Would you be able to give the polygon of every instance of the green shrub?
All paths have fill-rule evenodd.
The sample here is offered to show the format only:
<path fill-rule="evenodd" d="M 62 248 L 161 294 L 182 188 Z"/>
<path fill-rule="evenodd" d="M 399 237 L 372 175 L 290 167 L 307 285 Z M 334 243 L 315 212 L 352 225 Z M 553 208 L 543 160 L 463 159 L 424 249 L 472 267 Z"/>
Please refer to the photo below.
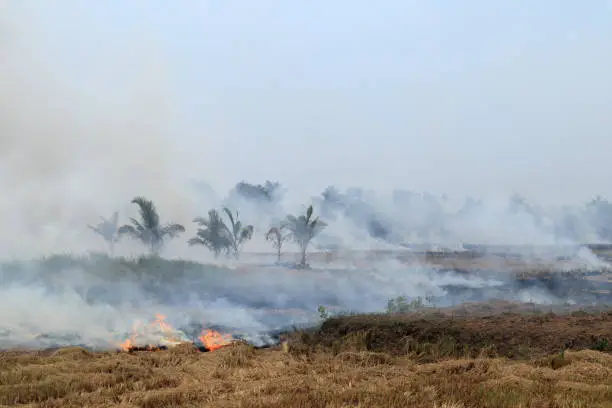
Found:
<path fill-rule="evenodd" d="M 421 310 L 427 308 L 432 307 L 430 299 L 426 297 L 419 296 L 409 301 L 405 296 L 400 296 L 389 300 L 387 304 L 387 313 L 402 313 L 413 312 Z"/>

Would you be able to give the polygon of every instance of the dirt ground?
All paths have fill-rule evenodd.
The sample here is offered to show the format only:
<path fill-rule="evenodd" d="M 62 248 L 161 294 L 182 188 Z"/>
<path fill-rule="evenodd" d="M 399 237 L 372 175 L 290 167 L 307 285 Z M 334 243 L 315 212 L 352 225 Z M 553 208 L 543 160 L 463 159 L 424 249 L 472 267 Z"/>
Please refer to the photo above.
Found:
<path fill-rule="evenodd" d="M 612 407 L 612 313 L 583 313 L 566 316 L 554 315 L 528 316 L 505 312 L 494 316 L 470 317 L 418 315 L 353 316 L 327 320 L 318 331 L 291 333 L 282 345 L 267 349 L 255 349 L 248 345 L 238 344 L 203 354 L 188 343 L 166 351 L 125 353 L 95 353 L 79 348 L 39 351 L 13 351 L 0 353 L 0 402 L 3 406 L 58 407 L 230 407 L 261 408 L 421 407 L 436 408 L 502 407 Z"/>

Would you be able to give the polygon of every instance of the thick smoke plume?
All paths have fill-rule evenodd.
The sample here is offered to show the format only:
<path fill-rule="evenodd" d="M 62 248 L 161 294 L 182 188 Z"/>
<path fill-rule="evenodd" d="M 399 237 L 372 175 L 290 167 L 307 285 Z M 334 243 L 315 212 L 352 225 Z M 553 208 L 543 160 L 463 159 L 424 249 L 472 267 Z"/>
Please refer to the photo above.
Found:
<path fill-rule="evenodd" d="M 184 181 L 177 175 L 177 158 L 172 141 L 173 131 L 178 125 L 166 58 L 150 45 L 152 39 L 128 35 L 115 42 L 103 41 L 85 47 L 77 42 L 79 24 L 71 23 L 65 29 L 74 31 L 73 50 L 70 61 L 61 60 L 63 46 L 45 39 L 47 32 L 59 28 L 45 19 L 31 2 L 10 2 L 3 14 L 2 61 L 0 68 L 0 122 L 3 194 L 0 203 L 1 222 L 11 234 L 3 234 L 1 245 L 4 256 L 31 256 L 54 251 L 84 251 L 94 242 L 83 230 L 83 225 L 118 209 L 123 210 L 134 195 L 152 195 L 161 209 L 186 223 L 192 216 L 194 207 Z"/>
<path fill-rule="evenodd" d="M 325 191 L 305 191 L 298 186 L 259 180 L 227 180 L 220 171 L 197 175 L 184 159 L 185 147 L 176 141 L 176 134 L 186 131 L 175 81 L 173 61 L 143 22 L 141 29 L 111 36 L 108 28 L 90 34 L 96 44 L 79 44 L 79 19 L 64 27 L 76 39 L 70 44 L 55 44 L 51 32 L 59 27 L 31 2 L 1 2 L 0 25 L 0 222 L 4 228 L 0 238 L 0 347 L 75 344 L 112 348 L 129 332 L 135 320 L 148 320 L 160 312 L 189 337 L 194 325 L 217 327 L 243 335 L 256 344 L 269 343 L 271 332 L 295 325 L 317 322 L 317 307 L 325 304 L 331 311 L 384 312 L 388 299 L 426 297 L 439 307 L 468 301 L 499 298 L 540 303 L 593 302 L 598 300 L 568 292 L 564 296 L 539 283 L 523 288 L 515 280 L 510 267 L 501 260 L 478 273 L 469 274 L 430 265 L 406 254 L 411 250 L 476 250 L 492 252 L 513 252 L 524 263 L 562 270 L 605 270 L 609 265 L 581 244 L 611 242 L 612 206 L 602 198 L 583 206 L 543 208 L 530 204 L 519 196 L 490 198 L 456 203 L 443 196 L 399 190 L 388 192 L 335 188 L 332 173 Z M 185 224 L 187 232 L 169 242 L 159 258 L 139 258 L 146 249 L 136 241 L 124 239 L 116 244 L 116 258 L 98 254 L 106 249 L 104 241 L 87 227 L 118 210 L 120 225 L 136 214 L 131 198 L 142 195 L 155 201 L 163 221 Z M 313 259 L 312 270 L 298 271 L 274 263 L 273 248 L 262 238 L 269 227 L 289 214 L 303 213 L 310 203 L 328 226 L 313 242 L 310 250 L 333 253 L 330 262 Z M 222 205 L 239 212 L 242 220 L 255 226 L 254 238 L 246 243 L 241 260 L 214 259 L 204 247 L 189 247 L 186 240 L 196 232 L 192 219 Z M 189 129 L 202 137 L 187 148 L 201 151 L 201 161 L 216 160 L 220 143 L 202 129 Z M 296 251 L 295 245 L 288 244 L 285 251 Z M 292 254 L 284 258 L 291 265 Z M 399 258 L 400 252 L 412 261 Z"/>

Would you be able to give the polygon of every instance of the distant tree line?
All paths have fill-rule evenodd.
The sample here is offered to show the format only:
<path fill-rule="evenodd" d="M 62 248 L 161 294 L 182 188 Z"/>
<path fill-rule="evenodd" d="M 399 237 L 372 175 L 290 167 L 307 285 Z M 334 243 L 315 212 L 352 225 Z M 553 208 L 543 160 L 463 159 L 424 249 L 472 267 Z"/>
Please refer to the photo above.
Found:
<path fill-rule="evenodd" d="M 96 226 L 88 226 L 106 241 L 112 254 L 116 242 L 125 236 L 139 241 L 146 246 L 150 254 L 158 254 L 163 248 L 168 240 L 176 238 L 187 230 L 183 225 L 175 223 L 162 223 L 159 214 L 153 201 L 140 196 L 135 198 L 130 202 L 138 206 L 139 218 L 130 218 L 130 223 L 118 227 L 118 213 L 116 212 L 108 219 L 102 217 L 102 222 Z M 213 253 L 217 259 L 221 254 L 238 259 L 244 243 L 252 239 L 254 232 L 254 225 L 244 224 L 239 218 L 239 212 L 232 213 L 229 208 L 223 207 L 221 213 L 215 209 L 209 210 L 206 217 L 197 217 L 192 220 L 198 226 L 195 236 L 187 240 L 190 246 L 200 245 L 205 247 Z M 306 256 L 308 248 L 313 238 L 326 227 L 326 223 L 313 215 L 313 208 L 311 204 L 304 215 L 287 215 L 284 220 L 270 227 L 265 234 L 266 240 L 272 243 L 277 250 L 277 260 L 280 261 L 282 247 L 284 243 L 290 240 L 296 243 L 300 250 L 300 261 L 297 266 L 302 268 L 307 267 Z"/>
<path fill-rule="evenodd" d="M 381 211 L 376 204 L 376 198 L 373 192 L 358 188 L 350 188 L 343 191 L 330 185 L 319 196 L 315 197 L 305 213 L 300 215 L 288 215 L 266 227 L 264 237 L 275 249 L 279 261 L 283 247 L 288 242 L 296 243 L 300 250 L 301 265 L 306 266 L 306 252 L 312 241 L 327 225 L 341 217 L 350 222 L 373 238 L 397 245 L 403 245 L 407 236 L 411 234 L 421 241 L 429 241 L 436 238 L 452 237 L 453 224 L 476 219 L 488 209 L 481 200 L 467 198 L 463 206 L 455 211 L 449 211 L 446 197 L 395 189 L 391 198 L 391 210 Z M 219 210 L 211 208 L 205 217 L 196 217 L 193 221 L 197 226 L 196 235 L 187 241 L 192 246 L 203 246 L 212 252 L 216 257 L 223 256 L 238 258 L 245 243 L 252 239 L 255 229 L 253 225 L 243 222 L 238 212 L 229 210 L 251 202 L 257 206 L 258 214 L 274 215 L 283 210 L 280 204 L 285 191 L 279 182 L 268 180 L 261 184 L 253 184 L 243 181 L 236 184 Z M 584 206 L 562 207 L 552 214 L 537 206 L 530 204 L 525 197 L 515 194 L 508 199 L 505 212 L 508 216 L 517 216 L 562 240 L 581 241 L 592 232 L 602 241 L 612 241 L 612 204 L 602 197 L 597 197 Z M 169 239 L 174 239 L 186 231 L 183 225 L 173 223 L 162 224 L 153 202 L 142 197 L 137 197 L 131 201 L 139 207 L 139 219 L 131 218 L 128 224 L 119 226 L 117 212 L 107 219 L 101 216 L 101 223 L 88 227 L 105 239 L 112 253 L 117 242 L 124 237 L 130 237 L 143 243 L 151 253 L 158 253 Z M 340 244 L 330 236 L 322 233 L 318 239 L 320 248 L 331 248 Z M 321 214 L 321 218 L 314 216 L 314 207 Z"/>

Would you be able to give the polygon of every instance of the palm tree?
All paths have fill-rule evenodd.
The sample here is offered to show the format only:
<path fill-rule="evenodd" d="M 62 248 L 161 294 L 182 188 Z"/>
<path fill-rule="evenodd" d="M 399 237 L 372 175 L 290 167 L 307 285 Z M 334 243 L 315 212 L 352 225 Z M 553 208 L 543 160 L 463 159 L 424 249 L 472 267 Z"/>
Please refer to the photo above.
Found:
<path fill-rule="evenodd" d="M 312 220 L 313 210 L 313 206 L 311 205 L 307 208 L 306 215 L 301 215 L 298 217 L 291 215 L 287 215 L 286 226 L 290 233 L 290 237 L 299 245 L 301 252 L 301 260 L 298 266 L 303 267 L 301 268 L 307 267 L 306 260 L 306 255 L 307 249 L 312 239 L 328 225 L 317 217 Z"/>
<path fill-rule="evenodd" d="M 232 249 L 236 258 L 238 258 L 243 244 L 246 241 L 252 238 L 254 229 L 253 225 L 247 225 L 243 226 L 241 221 L 239 219 L 239 215 L 237 211 L 234 218 L 230 210 L 226 207 L 224 207 L 223 210 L 227 216 L 230 222 L 230 225 L 227 225 L 230 235 L 231 250 Z"/>
<path fill-rule="evenodd" d="M 229 255 L 230 250 L 237 259 L 241 250 L 242 244 L 246 241 L 252 238 L 254 227 L 250 225 L 243 226 L 241 221 L 238 218 L 238 212 L 234 216 L 227 207 L 223 207 L 223 211 L 227 216 L 229 221 L 229 225 L 224 222 L 218 211 L 213 209 L 208 212 L 208 218 L 199 217 L 192 220 L 201 227 L 197 231 L 196 236 L 188 241 L 189 245 L 202 245 L 214 252 L 216 259 L 223 250 Z"/>
<path fill-rule="evenodd" d="M 196 236 L 188 240 L 188 244 L 191 246 L 196 245 L 201 245 L 205 246 L 214 253 L 216 259 L 219 255 L 224 250 L 229 252 L 231 245 L 231 235 L 229 230 L 222 219 L 218 211 L 213 209 L 208 212 L 208 218 L 200 217 L 196 218 L 192 221 L 196 223 L 201 227 L 196 231 Z"/>
<path fill-rule="evenodd" d="M 282 247 L 285 241 L 291 237 L 287 232 L 286 234 L 287 226 L 285 223 L 283 223 L 277 226 L 272 226 L 265 235 L 266 240 L 272 243 L 273 247 L 277 249 L 277 262 L 280 262 L 281 258 L 281 253 Z"/>
<path fill-rule="evenodd" d="M 139 196 L 134 198 L 131 202 L 139 207 L 140 221 L 134 218 L 130 218 L 132 225 L 127 224 L 120 227 L 118 231 L 119 236 L 127 235 L 140 241 L 147 246 L 150 253 L 157 254 L 163 247 L 167 239 L 176 237 L 181 233 L 185 232 L 184 226 L 177 224 L 169 224 L 161 225 L 159 215 L 153 202 L 143 197 Z"/>
<path fill-rule="evenodd" d="M 118 238 L 118 212 L 114 212 L 110 218 L 106 219 L 102 216 L 100 217 L 102 221 L 98 224 L 94 226 L 88 225 L 89 228 L 97 234 L 101 236 L 107 243 L 109 247 L 109 252 L 112 257 L 114 250 L 114 245 Z"/>

